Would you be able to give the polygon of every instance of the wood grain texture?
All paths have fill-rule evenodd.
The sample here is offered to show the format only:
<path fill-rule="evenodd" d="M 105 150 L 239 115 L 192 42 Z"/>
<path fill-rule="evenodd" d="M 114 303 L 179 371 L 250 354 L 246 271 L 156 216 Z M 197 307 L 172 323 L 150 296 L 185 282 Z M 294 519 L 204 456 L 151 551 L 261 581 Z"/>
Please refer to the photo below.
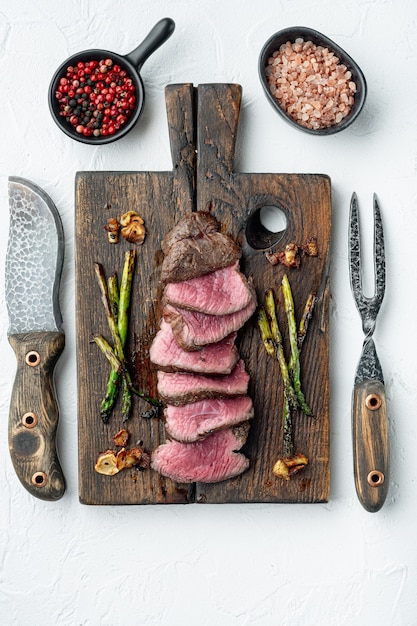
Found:
<path fill-rule="evenodd" d="M 309 292 L 316 291 L 318 299 L 301 357 L 302 379 L 315 419 L 298 416 L 295 425 L 296 448 L 310 459 L 310 467 L 289 482 L 276 479 L 272 473 L 272 468 L 282 450 L 282 390 L 278 364 L 267 356 L 259 339 L 255 318 L 250 321 L 241 335 L 240 349 L 251 378 L 249 393 L 253 399 L 256 411 L 245 450 L 251 460 L 251 470 L 236 479 L 215 485 L 197 485 L 197 499 L 206 502 L 312 502 L 329 500 L 329 427 L 328 265 L 331 221 L 330 179 L 321 175 L 250 174 L 233 172 L 233 161 L 237 132 L 241 91 L 239 85 L 204 85 L 199 88 L 198 120 L 205 120 L 198 127 L 197 209 L 211 211 L 222 224 L 224 230 L 238 240 L 243 250 L 242 269 L 245 274 L 253 277 L 259 301 L 263 301 L 265 291 L 271 286 L 281 300 L 280 285 L 284 272 L 288 274 L 293 293 L 298 320 Z M 318 241 L 319 258 L 303 258 L 300 270 L 269 265 L 262 250 L 255 250 L 248 245 L 245 230 L 248 218 L 255 215 L 263 206 L 277 206 L 283 210 L 287 218 L 287 227 L 282 238 L 274 249 L 283 249 L 288 242 L 301 243 L 313 235 Z M 286 319 L 281 306 L 279 313 L 281 329 L 286 329 Z"/>
<path fill-rule="evenodd" d="M 76 179 L 76 294 L 80 501 L 89 504 L 125 504 L 211 502 L 324 502 L 329 498 L 329 395 L 328 270 L 331 210 L 330 181 L 327 176 L 312 174 L 254 174 L 233 172 L 241 97 L 240 85 L 200 85 L 197 90 L 191 85 L 170 85 L 166 91 L 167 113 L 173 165 L 172 172 L 78 172 Z M 303 257 L 300 269 L 287 270 L 293 291 L 297 315 L 301 313 L 309 291 L 317 291 L 318 300 L 303 349 L 301 365 L 304 387 L 316 419 L 298 417 L 295 424 L 297 449 L 309 457 L 310 463 L 305 471 L 286 483 L 272 476 L 272 467 L 281 451 L 282 431 L 282 392 L 278 364 L 268 357 L 260 341 L 255 319 L 250 320 L 239 335 L 239 347 L 251 377 L 249 392 L 255 404 L 255 414 L 244 450 L 251 462 L 249 471 L 236 479 L 213 485 L 179 485 L 150 471 L 138 473 L 124 471 L 113 477 L 99 475 L 93 470 L 97 453 L 111 446 L 111 437 L 121 426 L 117 411 L 107 426 L 100 422 L 99 407 L 108 373 L 108 365 L 90 340 L 94 332 L 107 333 L 106 323 L 94 277 L 93 262 L 100 261 L 108 273 L 121 270 L 127 242 L 109 245 L 103 227 L 108 219 L 130 209 L 136 209 L 144 218 L 148 234 L 144 244 L 138 250 L 137 270 L 135 274 L 129 345 L 129 357 L 137 384 L 147 392 L 156 393 L 156 372 L 149 362 L 149 347 L 159 325 L 161 290 L 159 278 L 162 259 L 160 241 L 189 209 L 208 210 L 221 222 L 221 229 L 237 239 L 243 249 L 242 268 L 247 276 L 252 276 L 260 301 L 267 287 L 273 287 L 279 297 L 279 287 L 284 271 L 282 266 L 271 266 L 265 259 L 264 251 L 249 246 L 246 234 L 247 219 L 257 239 L 272 237 L 259 225 L 259 210 L 266 205 L 279 206 L 287 216 L 287 227 L 282 234 L 272 234 L 273 249 L 281 249 L 289 242 L 302 243 L 307 237 L 317 237 L 319 257 Z M 134 439 L 142 439 L 146 448 L 152 450 L 167 438 L 162 420 L 143 420 L 139 413 L 147 406 L 137 401 L 129 428 Z M 281 307 L 279 313 L 283 329 L 286 325 Z"/>
<path fill-rule="evenodd" d="M 358 497 L 363 507 L 370 512 L 378 512 L 384 503 L 388 492 L 389 460 L 388 427 L 385 390 L 384 385 L 378 380 L 364 382 L 356 386 L 353 393 L 352 425 L 354 470 L 355 484 Z"/>
<path fill-rule="evenodd" d="M 53 376 L 55 365 L 64 348 L 65 336 L 60 332 L 33 332 L 10 335 L 9 340 L 17 358 L 17 369 L 12 391 L 9 416 L 9 447 L 12 460 L 17 476 L 25 488 L 34 496 L 44 500 L 55 501 L 62 497 L 65 491 L 65 481 L 58 457 L 56 446 L 56 435 L 59 418 L 59 413 L 54 389 Z"/>

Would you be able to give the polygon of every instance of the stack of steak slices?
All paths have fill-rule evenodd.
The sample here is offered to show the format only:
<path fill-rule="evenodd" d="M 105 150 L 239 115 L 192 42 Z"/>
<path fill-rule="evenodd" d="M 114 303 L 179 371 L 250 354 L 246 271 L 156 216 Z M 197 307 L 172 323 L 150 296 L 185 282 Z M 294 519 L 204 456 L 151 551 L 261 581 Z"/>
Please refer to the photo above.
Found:
<path fill-rule="evenodd" d="M 240 248 L 231 237 L 219 232 L 219 223 L 210 213 L 195 212 L 185 215 L 163 240 L 161 246 L 165 256 L 162 267 L 161 279 L 164 286 L 162 321 L 150 348 L 150 360 L 158 369 L 158 393 L 166 405 L 164 410 L 165 426 L 169 439 L 152 453 L 152 466 L 157 472 L 178 482 L 218 482 L 238 475 L 248 468 L 249 460 L 239 451 L 246 441 L 249 428 L 249 421 L 254 413 L 251 399 L 247 394 L 249 378 L 235 343 L 238 331 L 253 314 L 257 304 L 253 286 L 239 270 Z"/>

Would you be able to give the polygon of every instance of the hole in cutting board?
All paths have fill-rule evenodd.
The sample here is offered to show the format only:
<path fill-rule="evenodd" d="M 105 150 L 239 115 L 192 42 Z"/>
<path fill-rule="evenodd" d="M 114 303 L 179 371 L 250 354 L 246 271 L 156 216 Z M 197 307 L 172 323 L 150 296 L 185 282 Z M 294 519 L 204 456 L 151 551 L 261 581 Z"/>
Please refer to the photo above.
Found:
<path fill-rule="evenodd" d="M 276 205 L 268 204 L 258 208 L 249 216 L 246 226 L 246 238 L 249 245 L 255 249 L 268 249 L 280 241 L 284 234 L 288 223 L 287 214 L 283 207 Z"/>

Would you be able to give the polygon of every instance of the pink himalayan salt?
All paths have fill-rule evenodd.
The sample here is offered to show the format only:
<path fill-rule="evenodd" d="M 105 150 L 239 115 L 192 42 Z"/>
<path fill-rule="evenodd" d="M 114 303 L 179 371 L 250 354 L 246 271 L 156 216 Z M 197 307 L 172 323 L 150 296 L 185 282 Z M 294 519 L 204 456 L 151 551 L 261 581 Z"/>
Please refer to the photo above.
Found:
<path fill-rule="evenodd" d="M 353 104 L 356 91 L 356 85 L 352 78 L 351 72 L 347 68 L 329 48 L 316 45 L 312 42 L 297 38 L 294 43 L 286 42 L 269 58 L 265 72 L 271 92 L 276 99 L 279 105 L 289 116 L 302 126 L 315 130 L 328 127 L 341 122 L 349 113 Z"/>

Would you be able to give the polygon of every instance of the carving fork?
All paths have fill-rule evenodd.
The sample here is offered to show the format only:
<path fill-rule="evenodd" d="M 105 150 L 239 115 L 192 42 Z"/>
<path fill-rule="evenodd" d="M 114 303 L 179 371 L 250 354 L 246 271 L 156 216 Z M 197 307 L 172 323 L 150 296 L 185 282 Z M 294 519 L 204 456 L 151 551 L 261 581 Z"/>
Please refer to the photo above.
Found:
<path fill-rule="evenodd" d="M 385 388 L 383 375 L 373 339 L 377 316 L 384 297 L 385 287 L 385 259 L 383 227 L 377 197 L 373 195 L 374 230 L 375 288 L 373 297 L 369 298 L 363 294 L 362 281 L 358 203 L 356 193 L 353 192 L 350 209 L 349 236 L 349 257 L 351 289 L 362 320 L 362 327 L 365 335 L 362 352 L 355 376 L 352 404 L 352 425 L 354 472 L 356 492 L 363 507 L 370 512 L 376 512 L 383 506 L 387 494 L 389 479 L 389 458 L 388 429 Z"/>

